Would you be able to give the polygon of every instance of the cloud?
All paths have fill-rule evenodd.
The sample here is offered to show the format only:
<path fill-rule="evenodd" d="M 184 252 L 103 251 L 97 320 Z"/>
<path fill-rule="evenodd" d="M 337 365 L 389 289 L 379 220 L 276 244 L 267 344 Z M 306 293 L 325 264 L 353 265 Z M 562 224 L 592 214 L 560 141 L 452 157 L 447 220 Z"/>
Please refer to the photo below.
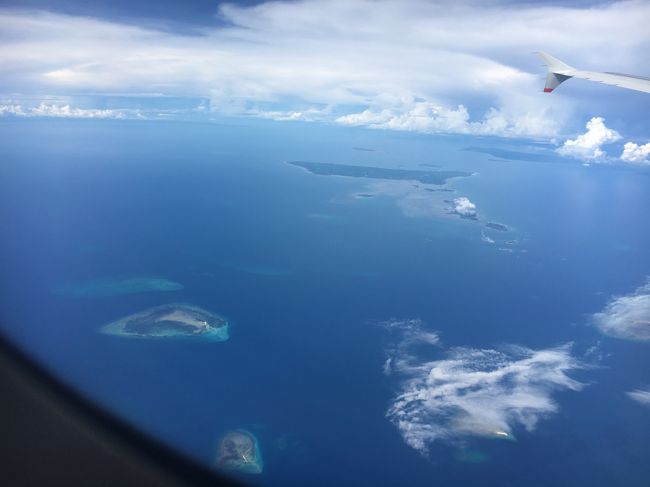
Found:
<path fill-rule="evenodd" d="M 3 68 L 0 91 L 61 94 L 114 92 L 147 92 L 211 98 L 211 109 L 220 113 L 270 117 L 278 119 L 324 120 L 371 127 L 425 132 L 538 137 L 556 136 L 570 119 L 574 106 L 561 92 L 548 96 L 541 94 L 543 70 L 529 52 L 542 47 L 569 60 L 580 60 L 583 68 L 598 67 L 606 59 L 611 70 L 640 73 L 650 41 L 646 21 L 650 13 L 648 2 L 615 2 L 586 7 L 525 4 L 513 8 L 509 2 L 467 2 L 451 5 L 447 2 L 380 0 L 300 0 L 267 2 L 251 5 L 221 4 L 213 27 L 196 27 L 177 32 L 98 19 L 43 12 L 0 9 L 3 46 L 0 57 Z M 619 36 L 610 25 L 626 25 L 626 36 Z M 312 112 L 328 108 L 329 112 L 321 119 Z"/>
<path fill-rule="evenodd" d="M 638 288 L 631 294 L 612 298 L 601 312 L 597 313 L 592 316 L 593 323 L 605 334 L 613 337 L 632 340 L 650 340 L 650 278 L 646 283 Z"/>
<path fill-rule="evenodd" d="M 248 110 L 247 114 L 256 117 L 280 121 L 322 121 L 327 120 L 330 113 L 330 109 L 306 108 L 308 109 L 290 111 L 272 110 Z"/>
<path fill-rule="evenodd" d="M 481 241 L 486 242 L 484 243 L 494 244 L 495 242 L 495 240 L 491 238 L 483 232 L 481 232 Z"/>
<path fill-rule="evenodd" d="M 562 147 L 558 148 L 557 152 L 564 156 L 568 156 L 584 160 L 590 160 L 602 158 L 606 153 L 601 149 L 602 145 L 614 142 L 622 137 L 614 130 L 610 129 L 605 126 L 603 117 L 593 117 L 586 125 L 587 131 L 583 134 L 579 135 L 576 139 L 570 139 L 565 141 Z"/>
<path fill-rule="evenodd" d="M 650 142 L 643 145 L 639 145 L 633 142 L 629 142 L 624 144 L 624 150 L 620 157 L 622 161 L 634 163 L 650 164 L 649 155 L 650 157 Z"/>
<path fill-rule="evenodd" d="M 418 359 L 411 345 L 417 341 L 418 333 L 431 334 L 423 329 L 421 320 L 411 320 L 403 339 L 389 349 L 389 370 L 401 378 L 400 390 L 387 411 L 387 417 L 399 430 L 405 442 L 415 449 L 426 454 L 431 443 L 437 441 L 459 441 L 466 437 L 513 438 L 513 430 L 520 427 L 532 432 L 539 421 L 557 411 L 558 407 L 552 396 L 555 391 L 566 389 L 577 391 L 583 388 L 583 384 L 569 377 L 568 373 L 584 366 L 570 354 L 570 345 L 541 350 L 534 350 L 518 346 L 511 346 L 501 351 L 491 349 L 453 348 L 447 351 L 445 358 L 438 360 Z M 439 341 L 435 340 L 435 351 L 439 351 Z"/>
<path fill-rule="evenodd" d="M 520 105 L 515 112 L 505 107 L 491 108 L 481 120 L 471 120 L 469 110 L 462 104 L 455 108 L 447 108 L 436 103 L 428 101 L 403 100 L 396 106 L 386 107 L 380 103 L 373 103 L 378 106 L 359 112 L 338 117 L 335 121 L 341 125 L 364 126 L 371 128 L 387 129 L 428 133 L 447 133 L 510 137 L 527 136 L 531 137 L 555 135 L 559 129 L 558 119 L 553 119 L 552 112 L 548 107 L 536 107 Z"/>
<path fill-rule="evenodd" d="M 466 197 L 459 197 L 452 200 L 445 199 L 456 191 L 446 186 L 442 188 L 423 184 L 415 184 L 411 181 L 387 180 L 367 184 L 364 191 L 372 194 L 394 198 L 397 205 L 405 216 L 412 218 L 444 219 L 455 218 L 454 215 L 473 220 L 479 219 L 475 204 Z"/>
<path fill-rule="evenodd" d="M 69 105 L 61 105 L 40 103 L 37 107 L 26 108 L 21 105 L 11 104 L 0 105 L 0 116 L 35 117 L 75 118 L 112 119 L 119 119 L 126 118 L 124 112 L 115 110 L 105 109 L 106 110 L 74 108 Z"/>
<path fill-rule="evenodd" d="M 630 398 L 638 402 L 643 405 L 650 407 L 650 385 L 642 389 L 637 389 L 626 393 Z"/>
<path fill-rule="evenodd" d="M 470 218 L 475 219 L 477 216 L 476 205 L 470 201 L 467 197 L 460 197 L 453 200 L 453 212 L 465 218 Z"/>

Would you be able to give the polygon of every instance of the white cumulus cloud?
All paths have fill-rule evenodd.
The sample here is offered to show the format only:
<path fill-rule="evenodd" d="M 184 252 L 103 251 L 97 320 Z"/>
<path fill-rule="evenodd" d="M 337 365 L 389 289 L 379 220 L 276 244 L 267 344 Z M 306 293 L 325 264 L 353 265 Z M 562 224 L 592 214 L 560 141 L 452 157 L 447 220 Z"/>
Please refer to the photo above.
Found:
<path fill-rule="evenodd" d="M 649 156 L 650 158 L 650 142 L 643 145 L 639 145 L 633 142 L 629 142 L 624 144 L 624 150 L 620 157 L 621 160 L 626 162 L 648 164 L 650 163 Z"/>
<path fill-rule="evenodd" d="M 601 312 L 594 314 L 592 318 L 594 323 L 603 334 L 618 338 L 634 340 L 650 340 L 650 279 L 644 284 L 638 288 L 631 294 L 612 298 Z"/>
<path fill-rule="evenodd" d="M 463 217 L 468 218 L 476 218 L 477 214 L 476 205 L 470 201 L 467 197 L 460 197 L 453 200 L 453 212 Z"/>
<path fill-rule="evenodd" d="M 0 116 L 37 117 L 74 118 L 115 119 L 125 118 L 125 114 L 120 111 L 107 109 L 102 110 L 98 109 L 93 109 L 75 108 L 68 105 L 62 105 L 42 103 L 35 107 L 27 108 L 17 104 L 10 104 L 0 105 Z"/>
<path fill-rule="evenodd" d="M 491 349 L 451 348 L 441 360 L 419 359 L 410 345 L 416 340 L 418 329 L 423 333 L 432 334 L 421 329 L 422 323 L 418 321 L 407 329 L 406 340 L 389 349 L 389 364 L 391 371 L 401 377 L 400 392 L 394 399 L 387 412 L 387 417 L 399 430 L 406 443 L 425 454 L 430 444 L 436 441 L 456 441 L 468 436 L 512 438 L 514 430 L 521 427 L 528 431 L 534 430 L 539 420 L 557 412 L 558 406 L 552 396 L 555 391 L 565 389 L 579 391 L 585 385 L 569 377 L 568 373 L 584 366 L 570 354 L 570 345 L 541 350 L 512 346 L 502 351 Z"/>
<path fill-rule="evenodd" d="M 471 119 L 468 109 L 462 104 L 454 108 L 444 107 L 437 103 L 429 101 L 401 100 L 400 103 L 388 107 L 382 103 L 373 102 L 374 107 L 363 111 L 338 117 L 335 122 L 344 125 L 366 126 L 373 128 L 421 132 L 422 133 L 447 133 L 481 135 L 490 135 L 506 137 L 531 136 L 546 136 L 556 134 L 559 127 L 556 119 L 551 115 L 552 109 L 548 107 L 531 106 L 530 100 L 514 109 L 510 106 L 493 107 L 480 119 Z"/>
<path fill-rule="evenodd" d="M 607 128 L 602 117 L 593 117 L 586 125 L 587 131 L 576 138 L 567 140 L 564 143 L 557 151 L 560 155 L 568 156 L 584 160 L 592 160 L 602 158 L 606 153 L 600 148 L 606 144 L 614 142 L 622 138 L 617 131 Z"/>
<path fill-rule="evenodd" d="M 638 402 L 643 405 L 650 407 L 650 387 L 646 387 L 642 389 L 637 389 L 626 393 L 630 398 Z"/>

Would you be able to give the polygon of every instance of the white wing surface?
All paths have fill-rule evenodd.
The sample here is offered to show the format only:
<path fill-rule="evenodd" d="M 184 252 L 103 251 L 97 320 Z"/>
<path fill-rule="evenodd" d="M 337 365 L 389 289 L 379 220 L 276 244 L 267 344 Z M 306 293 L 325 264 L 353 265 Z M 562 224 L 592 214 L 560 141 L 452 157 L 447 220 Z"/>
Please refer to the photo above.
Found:
<path fill-rule="evenodd" d="M 584 71 L 576 69 L 557 59 L 543 52 L 537 52 L 548 68 L 548 72 L 544 92 L 552 92 L 559 84 L 568 79 L 573 77 L 598 82 L 609 85 L 650 93 L 650 78 L 626 74 L 606 72 L 600 72 Z"/>

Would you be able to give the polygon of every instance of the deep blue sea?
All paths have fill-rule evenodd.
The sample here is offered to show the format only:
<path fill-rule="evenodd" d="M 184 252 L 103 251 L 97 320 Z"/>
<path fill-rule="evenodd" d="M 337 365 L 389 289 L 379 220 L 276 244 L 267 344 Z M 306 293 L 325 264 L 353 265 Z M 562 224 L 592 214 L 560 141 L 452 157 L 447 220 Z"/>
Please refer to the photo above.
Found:
<path fill-rule="evenodd" d="M 650 485 L 650 410 L 624 394 L 650 382 L 649 344 L 608 338 L 590 324 L 590 315 L 601 310 L 612 296 L 630 294 L 650 275 L 650 171 L 611 166 L 584 165 L 554 156 L 551 148 L 539 144 L 460 136 L 436 136 L 301 123 L 224 119 L 222 123 L 0 119 L 0 319 L 2 331 L 66 382 L 98 404 L 195 459 L 213 466 L 218 438 L 226 431 L 243 427 L 258 438 L 264 459 L 264 473 L 242 478 L 260 486 L 431 486 L 646 486 Z M 420 319 L 426 328 L 439 332 L 442 346 L 428 353 L 441 357 L 452 347 L 491 348 L 510 343 L 541 350 L 573 341 L 572 354 L 594 365 L 568 374 L 588 385 L 581 391 L 554 391 L 558 411 L 541 419 L 533 431 L 515 429 L 516 442 L 467 437 L 462 443 L 436 441 L 425 456 L 408 446 L 385 414 L 399 389 L 399 379 L 382 373 L 391 336 L 379 323 L 392 319 Z M 98 334 L 98 327 L 130 314 L 168 302 L 188 302 L 223 315 L 233 323 L 227 342 L 131 339 Z M 447 182 L 455 192 L 423 192 L 417 183 L 316 175 L 286 161 L 306 161 L 424 170 L 462 170 L 474 175 Z M 65 296 L 51 291 L 61 284 L 113 276 L 158 276 L 183 284 L 184 290 L 89 297 Z M 479 222 L 441 212 L 445 199 L 465 196 L 477 205 Z M 482 461 L 462 461 L 462 448 L 480 451 Z M 508 233 L 484 228 L 488 220 L 509 226 Z"/>

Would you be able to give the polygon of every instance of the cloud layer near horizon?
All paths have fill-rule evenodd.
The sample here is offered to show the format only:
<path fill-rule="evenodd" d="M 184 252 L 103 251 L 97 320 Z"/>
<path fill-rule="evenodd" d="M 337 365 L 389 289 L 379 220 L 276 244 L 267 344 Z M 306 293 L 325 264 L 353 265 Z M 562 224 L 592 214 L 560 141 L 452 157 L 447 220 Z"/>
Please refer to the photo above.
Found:
<path fill-rule="evenodd" d="M 160 92 L 177 95 L 210 97 L 213 111 L 296 120 L 331 120 L 339 123 L 425 132 L 544 137 L 557 135 L 572 112 L 572 105 L 559 93 L 549 97 L 540 93 L 543 70 L 529 53 L 541 47 L 572 59 L 580 59 L 585 68 L 606 58 L 611 61 L 609 69 L 635 72 L 650 43 L 646 22 L 650 12 L 647 2 L 618 2 L 583 8 L 470 2 L 463 5 L 420 1 L 303 0 L 292 2 L 268 2 L 253 6 L 221 5 L 214 28 L 196 28 L 189 34 L 96 19 L 41 12 L 0 10 L 0 24 L 3 28 L 3 48 L 0 59 L 4 74 L 0 90 L 49 93 L 102 92 Z M 626 25 L 626 36 L 620 36 L 610 25 Z"/>
<path fill-rule="evenodd" d="M 126 118 L 127 112 L 129 116 L 138 118 L 139 113 L 132 111 L 125 111 L 106 109 L 94 109 L 74 108 L 69 105 L 40 103 L 37 107 L 24 107 L 18 104 L 8 104 L 0 105 L 0 116 L 5 115 L 24 117 L 42 117 L 65 118 L 82 118 L 105 119 L 119 119 Z"/>
<path fill-rule="evenodd" d="M 514 429 L 522 427 L 529 431 L 534 430 L 539 420 L 557 411 L 558 407 L 552 396 L 555 391 L 565 389 L 579 391 L 584 385 L 569 377 L 568 373 L 582 367 L 579 361 L 572 357 L 569 345 L 541 350 L 534 350 L 513 345 L 504 350 L 464 348 L 453 348 L 447 351 L 444 360 L 425 360 L 413 351 L 413 345 L 438 345 L 437 335 L 424 330 L 420 320 L 393 320 L 387 324 L 392 331 L 404 328 L 395 345 L 389 348 L 389 355 L 384 370 L 401 378 L 400 392 L 394 399 L 386 415 L 399 430 L 406 443 L 425 454 L 430 444 L 436 441 L 456 441 L 468 436 L 493 437 L 511 437 Z"/>

